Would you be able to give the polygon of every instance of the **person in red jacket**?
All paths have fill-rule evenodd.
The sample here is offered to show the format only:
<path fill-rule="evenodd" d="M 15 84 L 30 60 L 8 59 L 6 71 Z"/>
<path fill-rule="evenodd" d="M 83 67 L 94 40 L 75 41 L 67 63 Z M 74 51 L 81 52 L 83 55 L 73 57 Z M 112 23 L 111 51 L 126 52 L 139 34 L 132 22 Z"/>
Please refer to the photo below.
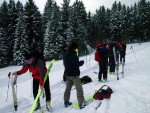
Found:
<path fill-rule="evenodd" d="M 49 84 L 49 76 L 45 82 L 45 85 L 44 82 L 44 78 L 46 74 L 47 70 L 46 66 L 45 61 L 44 61 L 41 59 L 39 59 L 35 57 L 29 53 L 25 53 L 24 58 L 25 56 L 25 61 L 22 69 L 18 71 L 16 71 L 12 74 L 16 76 L 19 75 L 23 74 L 29 70 L 32 74 L 33 80 L 33 93 L 34 99 L 35 99 L 38 93 L 39 85 L 42 91 L 45 91 L 46 97 L 46 106 L 47 110 L 50 110 L 51 108 L 50 104 L 51 98 L 51 96 Z M 40 101 L 38 100 L 37 104 L 34 110 L 35 111 L 39 109 L 40 109 Z"/>

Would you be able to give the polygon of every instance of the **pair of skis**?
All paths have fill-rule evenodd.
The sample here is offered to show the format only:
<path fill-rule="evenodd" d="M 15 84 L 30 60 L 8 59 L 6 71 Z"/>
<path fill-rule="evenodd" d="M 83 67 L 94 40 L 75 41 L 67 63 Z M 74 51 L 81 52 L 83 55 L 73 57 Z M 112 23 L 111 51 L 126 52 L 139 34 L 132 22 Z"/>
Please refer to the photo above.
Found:
<path fill-rule="evenodd" d="M 119 80 L 119 59 L 116 59 L 116 50 L 114 46 L 113 48 L 114 60 L 115 60 L 116 66 L 116 70 L 117 80 Z M 122 75 L 122 78 L 124 78 L 124 67 L 125 63 L 126 62 L 122 61 L 122 73 L 121 71 Z"/>
<path fill-rule="evenodd" d="M 87 97 L 84 102 L 87 104 L 89 104 L 92 100 L 93 102 L 93 95 L 88 97 Z M 78 108 L 79 106 L 79 104 L 78 103 L 74 103 L 73 106 L 73 108 Z"/>
<path fill-rule="evenodd" d="M 86 106 L 89 104 L 93 101 L 93 95 L 90 96 L 85 99 Z M 101 105 L 102 104 L 102 100 L 100 100 L 100 103 L 95 107 L 96 111 Z M 74 103 L 73 106 L 73 108 L 78 108 L 79 106 L 79 104 L 78 103 Z"/>
<path fill-rule="evenodd" d="M 119 61 L 120 60 L 116 59 L 116 50 L 114 46 L 113 49 L 114 59 L 116 64 L 116 68 L 117 80 L 119 80 Z"/>
<path fill-rule="evenodd" d="M 17 94 L 16 96 L 17 92 L 16 94 L 17 90 L 17 84 L 16 84 L 17 80 L 17 76 L 13 76 L 11 77 L 11 73 L 10 71 L 8 75 L 9 79 L 11 78 L 11 82 L 12 91 L 13 99 L 14 107 L 15 111 L 17 111 L 18 105 L 17 98 Z M 7 92 L 7 96 L 8 98 L 8 94 Z M 8 87 L 9 89 L 9 84 Z M 16 86 L 16 89 L 15 87 Z M 6 99 L 6 101 L 7 101 L 7 100 Z"/>

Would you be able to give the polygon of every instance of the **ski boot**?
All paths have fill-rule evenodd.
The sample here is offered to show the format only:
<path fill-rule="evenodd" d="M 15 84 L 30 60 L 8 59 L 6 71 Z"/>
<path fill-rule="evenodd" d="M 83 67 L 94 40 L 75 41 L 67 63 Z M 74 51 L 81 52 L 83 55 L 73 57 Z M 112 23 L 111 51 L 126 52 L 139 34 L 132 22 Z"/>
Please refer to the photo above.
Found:
<path fill-rule="evenodd" d="M 51 103 L 50 101 L 46 101 L 46 107 L 47 111 L 51 112 L 52 110 L 50 102 Z"/>
<path fill-rule="evenodd" d="M 36 111 L 41 108 L 39 100 L 36 104 L 36 106 L 34 110 L 35 111 Z"/>
<path fill-rule="evenodd" d="M 67 107 L 72 105 L 72 103 L 70 102 L 64 102 L 64 107 Z"/>
<path fill-rule="evenodd" d="M 86 102 L 84 102 L 78 106 L 80 107 L 78 108 L 82 109 L 86 106 Z"/>

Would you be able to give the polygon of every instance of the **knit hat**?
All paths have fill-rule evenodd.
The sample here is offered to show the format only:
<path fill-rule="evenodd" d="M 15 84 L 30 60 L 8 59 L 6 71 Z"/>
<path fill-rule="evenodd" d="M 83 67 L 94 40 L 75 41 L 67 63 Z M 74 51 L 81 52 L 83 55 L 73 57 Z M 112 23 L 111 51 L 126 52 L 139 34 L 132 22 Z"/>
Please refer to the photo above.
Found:
<path fill-rule="evenodd" d="M 25 53 L 24 56 L 25 60 L 28 60 L 32 58 L 32 55 L 29 53 Z"/>
<path fill-rule="evenodd" d="M 69 46 L 65 43 L 63 46 L 63 49 L 67 49 L 68 47 Z"/>
<path fill-rule="evenodd" d="M 77 43 L 76 42 L 72 42 L 74 43 L 71 43 L 70 47 L 72 48 L 70 49 L 77 49 L 78 47 Z"/>
<path fill-rule="evenodd" d="M 101 47 L 101 44 L 99 43 L 95 46 L 100 47 Z"/>
<path fill-rule="evenodd" d="M 104 42 L 106 42 L 106 39 L 101 40 Z"/>

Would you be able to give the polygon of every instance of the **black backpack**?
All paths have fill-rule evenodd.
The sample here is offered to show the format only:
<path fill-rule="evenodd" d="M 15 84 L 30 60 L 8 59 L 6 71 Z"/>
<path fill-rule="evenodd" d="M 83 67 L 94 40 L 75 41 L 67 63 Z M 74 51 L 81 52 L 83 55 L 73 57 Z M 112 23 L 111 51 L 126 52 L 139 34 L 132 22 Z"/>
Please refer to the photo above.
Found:
<path fill-rule="evenodd" d="M 80 79 L 82 84 L 86 84 L 87 83 L 92 82 L 92 79 L 88 76 L 84 76 Z"/>

